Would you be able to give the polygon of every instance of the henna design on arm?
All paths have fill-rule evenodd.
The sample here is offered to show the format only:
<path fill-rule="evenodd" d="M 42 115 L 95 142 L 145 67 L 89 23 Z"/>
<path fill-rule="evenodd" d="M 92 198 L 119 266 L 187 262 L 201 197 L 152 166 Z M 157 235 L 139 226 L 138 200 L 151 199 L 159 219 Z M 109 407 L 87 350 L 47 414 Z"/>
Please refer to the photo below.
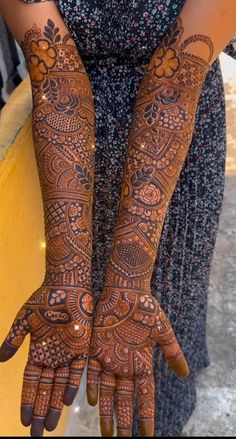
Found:
<path fill-rule="evenodd" d="M 31 335 L 29 356 L 24 375 L 22 398 L 22 421 L 24 425 L 32 424 L 31 431 L 32 435 L 42 435 L 44 427 L 52 431 L 58 422 L 63 404 L 71 404 L 77 391 L 85 364 L 90 341 L 93 310 L 91 291 L 92 217 L 93 188 L 94 180 L 94 110 L 92 89 L 82 61 L 69 34 L 62 36 L 59 29 L 49 18 L 42 31 L 35 23 L 26 33 L 22 46 L 28 65 L 32 85 L 33 105 L 33 135 L 44 208 L 46 244 L 46 274 L 42 285 L 29 299 L 18 314 L 0 352 L 0 361 L 6 361 L 16 352 L 29 331 Z"/>
<path fill-rule="evenodd" d="M 113 388 L 108 384 L 100 388 L 100 407 L 101 429 L 103 435 L 113 435 L 113 401 L 116 394 L 118 436 L 132 436 L 133 391 L 135 387 L 137 393 L 139 410 L 141 436 L 149 436 L 154 434 L 154 396 L 155 392 L 152 365 L 153 345 L 156 341 L 160 346 L 170 366 L 177 375 L 184 377 L 189 373 L 186 361 L 167 318 L 157 301 L 150 293 L 150 282 L 164 221 L 170 200 L 189 148 L 192 137 L 198 100 L 205 77 L 209 69 L 213 48 L 211 40 L 203 35 L 195 35 L 183 41 L 183 27 L 180 17 L 153 54 L 142 81 L 138 94 L 129 136 L 129 143 L 118 216 L 109 261 L 107 266 L 104 291 L 96 312 L 91 348 L 88 375 L 88 399 L 91 404 L 96 404 L 99 379 L 99 375 L 109 374 L 113 379 Z M 194 42 L 201 42 L 209 48 L 209 57 L 206 61 L 193 53 L 192 46 Z M 124 410 L 123 396 L 128 403 Z"/>
<path fill-rule="evenodd" d="M 204 79 L 209 68 L 208 63 L 212 56 L 213 50 L 211 40 L 207 37 L 196 35 L 181 42 L 183 29 L 180 17 L 171 30 L 162 41 L 162 46 L 157 48 L 148 66 L 139 90 L 132 123 L 129 135 L 129 146 L 124 174 L 122 193 L 116 229 L 114 235 L 110 261 L 107 272 L 107 285 L 132 288 L 150 293 L 150 280 L 164 221 L 170 200 L 189 148 L 192 136 L 198 100 Z M 208 61 L 187 52 L 188 44 L 193 41 L 201 41 L 209 46 L 209 57 Z"/>

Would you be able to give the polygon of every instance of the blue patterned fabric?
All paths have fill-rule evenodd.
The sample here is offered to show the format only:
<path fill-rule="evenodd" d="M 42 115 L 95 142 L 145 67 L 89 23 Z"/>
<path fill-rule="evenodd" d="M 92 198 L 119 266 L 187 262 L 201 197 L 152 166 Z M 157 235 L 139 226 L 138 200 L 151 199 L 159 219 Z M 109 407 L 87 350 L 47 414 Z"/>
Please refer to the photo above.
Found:
<path fill-rule="evenodd" d="M 162 306 L 168 315 L 190 366 L 191 374 L 189 378 L 183 381 L 175 377 L 167 367 L 158 349 L 155 354 L 155 376 L 157 385 L 155 426 L 157 436 L 180 436 L 183 426 L 193 411 L 196 400 L 195 378 L 197 370 L 209 364 L 205 334 L 206 324 L 207 296 L 210 268 L 223 197 L 226 141 L 224 97 L 223 83 L 218 59 L 212 67 L 205 81 L 198 107 L 195 132 L 187 159 L 173 196 L 166 219 L 152 280 L 152 293 L 157 296 Z M 96 121 L 96 167 L 94 213 L 93 290 L 95 298 L 98 299 L 102 289 L 104 278 L 104 269 L 109 253 L 117 213 L 130 124 L 138 88 L 146 67 L 151 55 L 180 12 L 185 0 L 56 0 L 62 17 L 75 40 L 88 72 L 95 95 Z M 138 435 L 137 410 L 134 425 L 134 434 Z M 227 50 L 235 57 L 235 50 L 232 45 Z M 37 0 L 23 0 L 31 3 Z"/>
<path fill-rule="evenodd" d="M 10 95 L 15 88 L 27 74 L 27 70 L 25 65 L 24 58 L 18 46 L 5 23 L 1 15 L 0 16 L 0 111 L 7 101 Z"/>

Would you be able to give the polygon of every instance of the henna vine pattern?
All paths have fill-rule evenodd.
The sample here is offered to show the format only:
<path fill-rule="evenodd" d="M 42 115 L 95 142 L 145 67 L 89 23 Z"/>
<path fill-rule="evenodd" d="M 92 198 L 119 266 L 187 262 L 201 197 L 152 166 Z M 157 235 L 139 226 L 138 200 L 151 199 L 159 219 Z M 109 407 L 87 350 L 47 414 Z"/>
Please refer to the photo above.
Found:
<path fill-rule="evenodd" d="M 41 436 L 45 426 L 49 431 L 54 429 L 59 419 L 63 404 L 71 404 L 77 391 L 86 361 L 90 342 L 93 308 L 91 292 L 92 217 L 94 169 L 94 110 L 92 88 L 80 57 L 74 43 L 68 34 L 63 36 L 50 18 L 43 31 L 34 24 L 26 33 L 22 46 L 28 65 L 32 84 L 33 104 L 33 134 L 44 207 L 46 244 L 46 272 L 43 284 L 30 298 L 19 312 L 0 351 L 0 360 L 5 361 L 15 354 L 28 332 L 31 336 L 29 355 L 24 377 L 22 396 L 22 421 L 25 426 L 32 423 L 31 434 Z"/>
<path fill-rule="evenodd" d="M 212 44 L 207 37 L 196 36 L 182 42 L 183 28 L 180 17 L 171 30 L 165 37 L 151 59 L 139 89 L 129 136 L 129 144 L 118 216 L 110 257 L 107 267 L 103 295 L 96 311 L 92 340 L 88 373 L 88 399 L 91 404 L 96 404 L 98 385 L 100 380 L 100 406 L 101 430 L 103 435 L 113 435 L 113 407 L 116 400 L 118 436 L 132 436 L 133 397 L 135 388 L 137 394 L 139 408 L 141 436 L 149 436 L 154 434 L 154 385 L 152 364 L 153 344 L 158 342 L 169 364 L 176 374 L 183 377 L 188 376 L 188 366 L 168 320 L 155 298 L 150 295 L 150 282 L 162 229 L 168 206 L 191 142 L 198 100 L 205 77 L 210 67 L 209 63 L 212 55 Z M 206 61 L 187 51 L 188 42 L 201 41 L 209 47 L 209 59 Z"/>

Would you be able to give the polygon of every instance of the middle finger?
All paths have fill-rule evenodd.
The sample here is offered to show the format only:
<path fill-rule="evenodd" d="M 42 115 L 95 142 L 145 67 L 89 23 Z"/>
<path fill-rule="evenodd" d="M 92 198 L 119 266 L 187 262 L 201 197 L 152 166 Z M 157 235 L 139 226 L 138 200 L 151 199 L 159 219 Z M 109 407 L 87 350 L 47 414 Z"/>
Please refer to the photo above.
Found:
<path fill-rule="evenodd" d="M 116 399 L 117 405 L 117 436 L 122 437 L 122 436 L 127 437 L 132 436 L 133 411 L 134 389 L 134 381 L 127 379 L 117 379 Z"/>
<path fill-rule="evenodd" d="M 106 372 L 102 372 L 101 376 L 100 385 L 99 401 L 100 421 L 101 432 L 102 436 L 113 436 L 114 426 L 113 416 L 114 406 L 114 393 L 116 386 L 116 380 L 115 376 L 111 373 Z"/>
<path fill-rule="evenodd" d="M 154 417 L 155 395 L 155 386 L 153 374 L 153 369 L 149 370 L 136 376 L 136 386 L 138 405 L 138 409 L 140 421 L 140 433 L 142 437 L 150 436 L 154 436 Z"/>

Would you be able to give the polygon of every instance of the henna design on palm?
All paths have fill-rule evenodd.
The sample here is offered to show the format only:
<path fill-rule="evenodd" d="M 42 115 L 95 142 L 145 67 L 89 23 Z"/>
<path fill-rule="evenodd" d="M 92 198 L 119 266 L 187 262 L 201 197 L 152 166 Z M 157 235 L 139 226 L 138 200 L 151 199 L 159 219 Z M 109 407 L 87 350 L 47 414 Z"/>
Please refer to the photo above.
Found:
<path fill-rule="evenodd" d="M 22 46 L 27 61 L 32 84 L 33 104 L 33 134 L 44 208 L 46 245 L 46 272 L 42 286 L 32 295 L 19 312 L 5 341 L 0 350 L 0 361 L 5 361 L 12 357 L 21 345 L 26 335 L 30 333 L 30 347 L 28 361 L 25 369 L 22 394 L 21 419 L 25 426 L 32 424 L 30 433 L 34 436 L 42 436 L 44 427 L 50 431 L 56 427 L 64 404 L 71 404 L 77 392 L 87 357 L 90 342 L 93 306 L 91 291 L 92 219 L 93 185 L 94 179 L 94 110 L 92 89 L 83 64 L 74 43 L 69 35 L 63 36 L 50 18 L 43 31 L 35 25 L 26 33 Z"/>
<path fill-rule="evenodd" d="M 43 429 L 44 425 L 50 431 L 58 421 L 64 403 L 70 403 L 72 397 L 78 389 L 85 364 L 91 336 L 92 298 L 89 290 L 76 287 L 66 287 L 59 289 L 44 286 L 37 290 L 29 299 L 19 312 L 5 342 L 5 356 L 11 356 L 22 343 L 28 332 L 31 336 L 28 360 L 25 370 L 22 393 L 22 422 L 27 426 L 32 418 L 37 419 Z"/>
<path fill-rule="evenodd" d="M 97 404 L 99 381 L 100 383 L 100 407 L 101 431 L 104 436 L 113 434 L 113 408 L 116 400 L 118 436 L 132 436 L 133 393 L 135 388 L 138 397 L 141 435 L 151 437 L 154 433 L 154 387 L 152 363 L 152 351 L 154 342 L 159 344 L 170 366 L 179 377 L 186 377 L 189 372 L 186 361 L 168 320 L 158 303 L 150 294 L 150 283 L 162 229 L 169 203 L 189 148 L 192 137 L 198 100 L 205 77 L 209 69 L 213 51 L 213 44 L 207 36 L 195 35 L 184 40 L 182 36 L 184 31 L 180 17 L 158 47 L 152 57 L 140 85 L 130 130 L 128 152 L 125 167 L 118 217 L 109 260 L 106 271 L 104 291 L 96 313 L 88 371 L 88 383 L 87 392 L 89 404 Z M 209 57 L 207 61 L 195 55 L 193 46 L 195 42 L 201 42 L 209 48 Z"/>
<path fill-rule="evenodd" d="M 133 290 L 105 287 L 100 301 L 97 308 L 91 345 L 88 369 L 88 401 L 93 405 L 97 402 L 98 394 L 98 384 L 100 379 L 100 393 L 99 398 L 102 435 L 113 435 L 113 406 L 116 399 L 118 436 L 132 436 L 133 404 L 134 389 L 136 389 L 139 407 L 139 414 L 141 421 L 141 436 L 150 435 L 150 422 L 154 417 L 154 401 L 155 391 L 152 360 L 154 343 L 158 343 L 171 368 L 180 376 L 184 377 L 188 375 L 188 367 L 183 354 L 174 334 L 169 321 L 155 298 L 150 295 Z"/>

